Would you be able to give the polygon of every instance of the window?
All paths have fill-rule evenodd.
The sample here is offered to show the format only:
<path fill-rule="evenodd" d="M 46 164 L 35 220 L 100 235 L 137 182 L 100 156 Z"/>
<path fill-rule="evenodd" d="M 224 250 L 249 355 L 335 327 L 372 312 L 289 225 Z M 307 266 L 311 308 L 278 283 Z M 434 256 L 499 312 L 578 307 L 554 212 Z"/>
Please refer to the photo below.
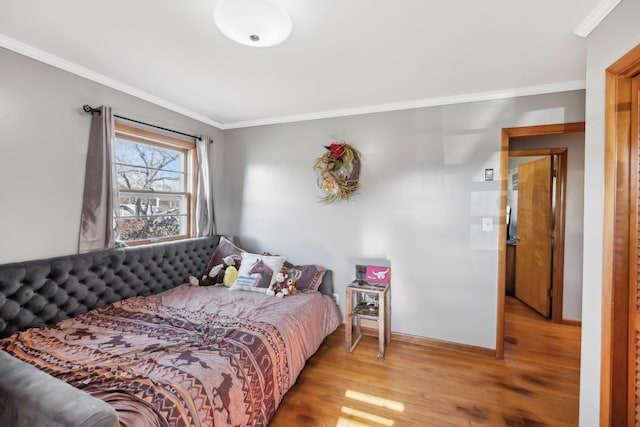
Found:
<path fill-rule="evenodd" d="M 115 130 L 115 160 L 117 180 L 119 190 L 120 214 L 120 240 L 130 244 L 140 244 L 191 237 L 193 204 L 195 144 L 166 136 L 116 123 Z"/>

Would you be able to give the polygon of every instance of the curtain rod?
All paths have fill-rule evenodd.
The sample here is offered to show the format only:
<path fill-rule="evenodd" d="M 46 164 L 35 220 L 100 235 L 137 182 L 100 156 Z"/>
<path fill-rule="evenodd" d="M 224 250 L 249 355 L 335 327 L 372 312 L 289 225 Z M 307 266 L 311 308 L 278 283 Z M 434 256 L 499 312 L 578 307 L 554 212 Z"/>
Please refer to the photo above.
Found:
<path fill-rule="evenodd" d="M 155 128 L 170 132 L 195 139 L 201 140 L 202 137 L 185 133 L 171 129 L 151 124 L 133 119 L 114 114 L 114 117 L 136 123 Z M 101 110 L 98 108 L 94 108 L 88 105 L 84 105 L 83 110 L 87 113 L 93 114 L 96 113 L 100 114 Z M 213 143 L 213 140 L 210 140 L 210 143 Z"/>

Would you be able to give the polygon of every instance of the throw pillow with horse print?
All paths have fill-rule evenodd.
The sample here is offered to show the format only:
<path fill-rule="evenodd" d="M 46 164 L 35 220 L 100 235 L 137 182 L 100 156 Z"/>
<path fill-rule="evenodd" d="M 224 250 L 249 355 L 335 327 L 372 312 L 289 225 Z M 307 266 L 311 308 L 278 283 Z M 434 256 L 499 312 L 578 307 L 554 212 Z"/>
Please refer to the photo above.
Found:
<path fill-rule="evenodd" d="M 234 283 L 231 287 L 231 290 L 241 290 L 265 293 L 268 287 L 275 282 L 275 274 L 281 270 L 284 262 L 284 257 L 280 256 L 272 256 L 260 255 L 244 252 L 242 255 L 242 262 L 238 271 L 238 275 Z"/>

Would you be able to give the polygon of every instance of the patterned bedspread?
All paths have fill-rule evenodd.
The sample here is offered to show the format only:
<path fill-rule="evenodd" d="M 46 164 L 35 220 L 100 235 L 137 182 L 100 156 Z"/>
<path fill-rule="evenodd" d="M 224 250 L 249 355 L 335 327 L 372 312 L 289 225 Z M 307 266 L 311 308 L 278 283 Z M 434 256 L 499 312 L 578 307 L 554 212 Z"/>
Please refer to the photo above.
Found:
<path fill-rule="evenodd" d="M 225 288 L 198 288 L 184 285 L 155 296 L 131 298 L 46 328 L 28 330 L 0 341 L 0 348 L 66 382 L 106 401 L 116 408 L 122 425 L 141 426 L 266 426 L 276 410 L 283 396 L 294 383 L 305 362 L 317 349 L 326 336 L 338 327 L 339 320 L 337 310 L 331 299 L 320 294 L 299 294 L 282 299 L 246 292 L 232 292 Z"/>

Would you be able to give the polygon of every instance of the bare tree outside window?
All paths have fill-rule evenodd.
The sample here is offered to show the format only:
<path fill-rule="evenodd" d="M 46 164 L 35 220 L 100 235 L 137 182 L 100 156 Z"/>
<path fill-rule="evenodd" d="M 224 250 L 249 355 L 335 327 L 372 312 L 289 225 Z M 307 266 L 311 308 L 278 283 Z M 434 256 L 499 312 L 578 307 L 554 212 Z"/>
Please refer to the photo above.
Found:
<path fill-rule="evenodd" d="M 153 240 L 185 234 L 187 207 L 185 160 L 185 152 L 116 138 L 116 169 L 120 195 L 120 240 L 127 241 Z"/>

